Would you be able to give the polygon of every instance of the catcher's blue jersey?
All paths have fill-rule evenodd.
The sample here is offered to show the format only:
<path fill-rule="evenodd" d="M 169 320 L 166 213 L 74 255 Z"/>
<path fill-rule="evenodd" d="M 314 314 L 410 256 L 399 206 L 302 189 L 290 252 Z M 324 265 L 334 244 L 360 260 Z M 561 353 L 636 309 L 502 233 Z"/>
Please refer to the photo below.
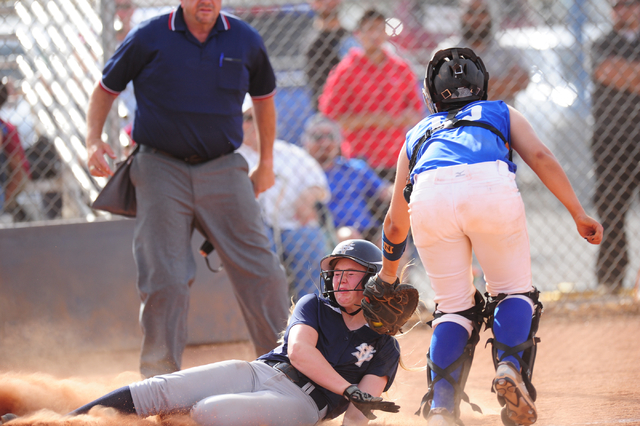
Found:
<path fill-rule="evenodd" d="M 473 164 L 501 160 L 507 163 L 511 171 L 515 173 L 516 165 L 508 159 L 509 151 L 502 140 L 490 130 L 478 127 L 464 126 L 457 128 L 437 130 L 420 148 L 419 157 L 411 175 L 412 183 L 415 176 L 424 171 L 438 168 L 463 164 Z M 467 105 L 460 110 L 456 116 L 458 120 L 469 120 L 487 123 L 497 128 L 510 143 L 510 115 L 507 105 L 501 101 L 476 101 Z M 447 112 L 440 112 L 426 117 L 407 133 L 406 144 L 406 153 L 410 159 L 415 146 L 427 130 L 438 126 L 447 118 Z"/>
<path fill-rule="evenodd" d="M 350 330 L 346 327 L 340 310 L 331 306 L 328 300 L 314 294 L 310 294 L 301 298 L 296 304 L 284 336 L 284 343 L 269 353 L 257 358 L 288 362 L 287 343 L 290 328 L 297 324 L 305 324 L 315 329 L 318 333 L 318 339 L 317 348 L 336 371 L 350 383 L 358 384 L 365 375 L 370 374 L 381 377 L 387 376 L 388 380 L 385 391 L 390 387 L 394 380 L 398 366 L 400 353 L 397 341 L 394 337 L 387 335 L 382 335 L 372 330 L 366 325 L 356 330 Z M 324 394 L 329 405 L 327 418 L 332 418 L 344 412 L 348 406 L 348 402 L 344 397 L 317 386 Z"/>

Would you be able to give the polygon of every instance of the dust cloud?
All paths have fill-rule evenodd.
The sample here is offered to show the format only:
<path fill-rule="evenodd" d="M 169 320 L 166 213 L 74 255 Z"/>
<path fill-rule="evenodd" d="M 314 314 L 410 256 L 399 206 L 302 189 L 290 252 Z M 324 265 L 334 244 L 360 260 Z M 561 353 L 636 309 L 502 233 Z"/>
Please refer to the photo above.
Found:
<path fill-rule="evenodd" d="M 162 417 L 156 416 L 143 419 L 133 415 L 122 415 L 112 408 L 94 407 L 89 414 L 71 417 L 65 415 L 71 411 L 110 391 L 139 379 L 139 374 L 134 372 L 122 373 L 110 379 L 91 380 L 80 378 L 59 378 L 43 373 L 21 373 L 9 372 L 0 374 L 0 412 L 4 413 L 8 412 L 16 414 L 20 417 L 10 422 L 11 426 L 31 425 L 46 426 L 155 426 L 163 425 L 182 426 L 193 426 L 197 424 L 187 416 L 170 416 Z"/>

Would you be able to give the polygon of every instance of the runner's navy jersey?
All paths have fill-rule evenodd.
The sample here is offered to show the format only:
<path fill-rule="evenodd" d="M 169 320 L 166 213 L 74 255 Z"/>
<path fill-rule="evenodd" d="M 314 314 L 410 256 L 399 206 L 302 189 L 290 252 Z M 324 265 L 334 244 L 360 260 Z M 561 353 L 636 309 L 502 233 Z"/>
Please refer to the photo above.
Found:
<path fill-rule="evenodd" d="M 394 380 L 398 366 L 400 353 L 397 340 L 392 336 L 380 334 L 372 330 L 366 325 L 356 330 L 349 330 L 345 324 L 340 310 L 330 305 L 328 300 L 315 294 L 310 294 L 304 296 L 297 302 L 284 335 L 284 343 L 259 359 L 289 362 L 287 341 L 291 327 L 297 324 L 304 324 L 313 328 L 318 332 L 318 341 L 316 347 L 336 371 L 351 384 L 358 384 L 365 375 L 370 374 L 381 377 L 389 377 L 384 391 L 390 387 Z M 324 394 L 328 403 L 328 408 L 326 418 L 333 418 L 343 413 L 348 406 L 348 402 L 342 395 L 338 395 L 319 386 L 315 386 Z"/>
<path fill-rule="evenodd" d="M 443 167 L 465 164 L 472 164 L 500 160 L 506 162 L 509 166 L 509 170 L 515 173 L 517 167 L 509 158 L 509 150 L 500 137 L 491 131 L 480 127 L 464 126 L 456 128 L 436 130 L 432 135 L 421 147 L 416 165 L 411 174 L 411 181 L 415 182 L 415 176 L 425 171 Z M 510 115 L 508 107 L 503 101 L 478 101 L 467 104 L 455 115 L 458 120 L 467 120 L 478 121 L 490 124 L 497 128 L 510 144 Z M 410 159 L 415 146 L 428 129 L 432 129 L 443 123 L 447 116 L 448 112 L 440 112 L 426 117 L 407 133 L 406 144 L 406 154 Z"/>

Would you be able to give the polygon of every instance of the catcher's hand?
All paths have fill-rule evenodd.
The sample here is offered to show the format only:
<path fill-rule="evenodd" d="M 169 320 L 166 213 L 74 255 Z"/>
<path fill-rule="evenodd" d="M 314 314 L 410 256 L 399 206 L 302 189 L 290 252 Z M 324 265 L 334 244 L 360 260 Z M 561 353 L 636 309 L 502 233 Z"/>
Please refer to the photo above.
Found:
<path fill-rule="evenodd" d="M 409 284 L 400 284 L 398 277 L 393 284 L 388 283 L 384 281 L 377 275 L 370 278 L 365 287 L 361 304 L 362 311 L 371 329 L 381 334 L 395 335 L 399 332 L 402 326 L 406 323 L 416 310 L 419 300 L 419 294 L 416 288 Z"/>
<path fill-rule="evenodd" d="M 368 419 L 373 420 L 377 418 L 372 412 L 372 410 L 378 410 L 395 413 L 399 412 L 400 407 L 392 401 L 385 401 L 380 397 L 375 397 L 361 390 L 355 385 L 351 385 L 346 388 L 343 394 L 349 401 L 365 415 Z"/>

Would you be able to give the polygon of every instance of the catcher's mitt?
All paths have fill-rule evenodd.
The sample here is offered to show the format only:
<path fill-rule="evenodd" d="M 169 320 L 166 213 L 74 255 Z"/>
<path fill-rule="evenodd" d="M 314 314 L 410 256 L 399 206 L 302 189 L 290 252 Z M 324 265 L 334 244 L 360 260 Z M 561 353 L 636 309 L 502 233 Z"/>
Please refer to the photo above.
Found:
<path fill-rule="evenodd" d="M 365 287 L 361 304 L 362 311 L 371 329 L 381 334 L 395 335 L 399 332 L 402 326 L 406 323 L 416 310 L 419 300 L 419 294 L 416 288 L 409 284 L 400 284 L 398 277 L 393 284 L 387 283 L 376 275 L 370 278 Z"/>

